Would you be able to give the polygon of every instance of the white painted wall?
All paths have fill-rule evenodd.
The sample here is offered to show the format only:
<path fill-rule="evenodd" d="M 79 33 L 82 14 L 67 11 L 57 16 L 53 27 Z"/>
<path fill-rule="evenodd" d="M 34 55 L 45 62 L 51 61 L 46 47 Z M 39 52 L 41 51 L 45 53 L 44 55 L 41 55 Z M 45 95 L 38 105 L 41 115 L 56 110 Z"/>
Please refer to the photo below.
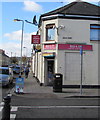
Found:
<path fill-rule="evenodd" d="M 86 20 L 78 20 L 72 19 L 74 20 L 70 19 L 58 19 L 58 26 L 63 25 L 66 27 L 63 29 L 59 29 L 59 34 L 58 38 L 59 36 L 58 40 L 60 43 L 73 42 L 78 43 L 76 42 L 83 43 L 81 42 L 85 43 L 90 44 L 90 24 L 98 24 L 98 21 Z M 63 39 L 63 37 L 72 37 L 72 39 Z"/>
<path fill-rule="evenodd" d="M 59 32 L 60 33 L 58 39 L 58 43 L 84 43 L 88 44 L 93 45 L 93 51 L 86 51 L 84 55 L 83 66 L 84 67 L 83 74 L 83 84 L 88 85 L 97 85 L 98 83 L 98 42 L 91 42 L 90 39 L 90 24 L 94 24 L 98 23 L 97 21 L 85 20 L 72 20 L 60 19 L 58 21 L 60 27 L 60 25 L 64 25 L 65 27 L 64 29 L 60 29 Z M 65 52 L 68 52 L 68 50 L 59 50 L 58 53 L 58 65 L 57 63 L 58 68 L 58 72 L 61 72 L 64 76 L 65 79 Z M 63 37 L 72 37 L 72 39 L 63 39 Z M 67 84 L 65 81 L 62 83 Z M 71 52 L 70 50 L 69 52 Z"/>

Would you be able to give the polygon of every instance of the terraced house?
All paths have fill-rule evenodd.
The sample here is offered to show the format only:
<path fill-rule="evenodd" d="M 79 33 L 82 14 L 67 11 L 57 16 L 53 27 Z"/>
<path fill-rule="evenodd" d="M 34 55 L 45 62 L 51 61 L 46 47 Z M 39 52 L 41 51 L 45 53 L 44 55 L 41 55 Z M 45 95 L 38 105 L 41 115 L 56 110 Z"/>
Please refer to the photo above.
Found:
<path fill-rule="evenodd" d="M 0 49 L 0 66 L 5 65 L 9 65 L 10 62 L 10 58 L 6 55 L 4 50 Z"/>
<path fill-rule="evenodd" d="M 35 63 L 33 63 L 33 72 L 39 81 L 41 83 L 45 85 L 52 85 L 53 75 L 55 73 L 59 73 L 63 74 L 63 85 L 69 85 L 76 86 L 80 85 L 80 81 L 82 76 L 82 84 L 85 86 L 96 86 L 100 85 L 98 81 L 99 81 L 100 76 L 98 71 L 99 61 L 98 55 L 100 43 L 100 38 L 99 34 L 100 30 L 100 7 L 86 2 L 78 2 L 76 1 L 57 9 L 41 15 L 40 17 L 39 24 L 39 28 L 37 34 L 41 36 L 41 45 L 40 43 L 41 48 L 41 52 L 37 51 L 35 55 L 33 57 L 33 61 L 34 59 Z"/>

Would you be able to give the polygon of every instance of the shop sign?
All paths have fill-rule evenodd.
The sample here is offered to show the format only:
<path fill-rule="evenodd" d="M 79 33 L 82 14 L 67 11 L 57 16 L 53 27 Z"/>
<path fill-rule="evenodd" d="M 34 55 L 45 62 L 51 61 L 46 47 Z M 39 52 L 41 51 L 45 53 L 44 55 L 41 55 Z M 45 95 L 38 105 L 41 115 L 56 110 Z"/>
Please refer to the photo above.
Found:
<path fill-rule="evenodd" d="M 43 55 L 43 57 L 54 57 L 55 55 L 55 53 L 53 51 L 52 53 L 48 52 L 44 52 Z"/>
<path fill-rule="evenodd" d="M 31 40 L 31 44 L 40 44 L 40 35 L 32 35 Z"/>
<path fill-rule="evenodd" d="M 61 50 L 80 50 L 81 46 L 82 48 L 82 50 L 87 50 L 91 51 L 92 49 L 92 45 L 88 45 L 80 44 L 58 44 L 58 49 Z"/>
<path fill-rule="evenodd" d="M 56 48 L 56 44 L 48 44 L 44 45 L 44 50 L 55 50 Z"/>

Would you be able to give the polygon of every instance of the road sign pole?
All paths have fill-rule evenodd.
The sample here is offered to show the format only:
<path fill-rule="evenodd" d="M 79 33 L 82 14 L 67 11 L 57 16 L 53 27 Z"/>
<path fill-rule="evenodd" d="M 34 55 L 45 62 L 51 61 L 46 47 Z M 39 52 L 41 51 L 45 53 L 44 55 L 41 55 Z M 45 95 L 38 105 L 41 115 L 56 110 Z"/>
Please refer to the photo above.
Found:
<path fill-rule="evenodd" d="M 83 50 L 82 45 L 80 49 L 81 61 L 81 76 L 80 89 L 80 93 L 82 96 L 82 78 L 83 66 Z"/>

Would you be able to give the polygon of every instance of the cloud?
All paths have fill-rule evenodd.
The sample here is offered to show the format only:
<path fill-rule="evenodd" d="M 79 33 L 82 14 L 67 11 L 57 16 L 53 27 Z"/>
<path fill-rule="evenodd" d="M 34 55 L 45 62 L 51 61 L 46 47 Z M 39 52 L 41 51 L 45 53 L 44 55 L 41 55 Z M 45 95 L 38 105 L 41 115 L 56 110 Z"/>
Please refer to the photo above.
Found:
<path fill-rule="evenodd" d="M 15 31 L 11 33 L 7 33 L 3 35 L 6 37 L 8 37 L 9 40 L 18 40 L 18 42 L 21 38 L 21 36 L 22 30 L 18 30 L 20 31 Z"/>
<path fill-rule="evenodd" d="M 11 33 L 9 33 L 3 34 L 5 35 L 3 36 L 8 38 L 8 40 L 19 41 L 21 40 L 22 30 L 17 30 L 19 31 L 15 31 Z M 26 41 L 30 39 L 31 34 L 36 34 L 36 32 L 31 32 L 33 33 L 23 33 L 24 38 L 22 38 Z"/>
<path fill-rule="evenodd" d="M 6 52 L 6 54 L 7 52 L 9 56 L 11 56 L 11 52 L 12 52 L 12 56 L 14 56 L 16 53 L 16 56 L 20 56 L 21 52 L 20 54 L 21 44 L 21 30 L 17 30 L 19 31 L 15 31 L 11 33 L 7 33 L 3 35 L 6 37 L 7 41 L 6 43 L 2 43 L 2 45 L 0 45 L 0 48 L 5 50 Z M 30 56 L 31 54 L 32 45 L 31 42 L 31 35 L 35 35 L 36 33 L 37 32 L 34 32 L 30 33 L 24 33 L 23 42 L 23 47 L 26 47 L 28 51 L 27 50 L 27 55 Z M 23 49 L 23 55 L 25 55 L 25 49 Z"/>
<path fill-rule="evenodd" d="M 2 47 L 1 45 L 0 48 L 4 49 L 6 54 L 9 56 L 11 56 L 11 51 L 13 56 L 15 56 L 15 54 L 18 56 L 20 56 L 20 45 L 21 44 L 12 42 L 8 42 L 6 43 L 2 43 Z"/>
<path fill-rule="evenodd" d="M 42 7 L 38 4 L 32 1 L 24 1 L 24 10 L 28 11 L 37 12 L 41 12 L 42 11 Z"/>

